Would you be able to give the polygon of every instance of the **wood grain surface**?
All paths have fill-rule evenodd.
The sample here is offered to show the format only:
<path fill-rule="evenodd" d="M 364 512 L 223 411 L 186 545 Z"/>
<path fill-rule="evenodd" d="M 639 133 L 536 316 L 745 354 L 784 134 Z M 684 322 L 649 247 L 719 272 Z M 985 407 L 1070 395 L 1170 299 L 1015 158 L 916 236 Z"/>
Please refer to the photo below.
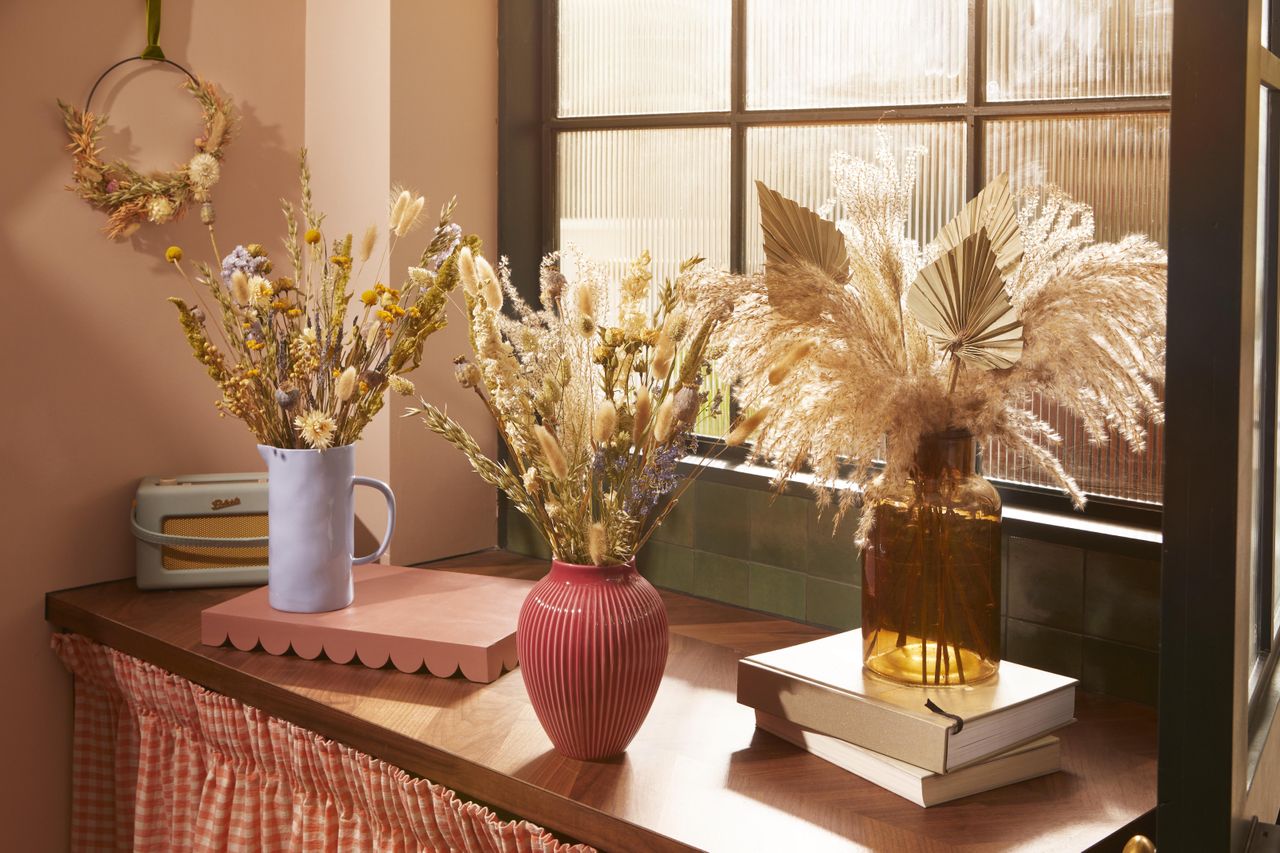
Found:
<path fill-rule="evenodd" d="M 1073 851 L 1086 849 L 1152 809 L 1156 801 L 1155 711 L 1133 703 L 1081 693 L 1077 702 L 1078 722 L 1061 732 L 1064 772 L 924 810 L 754 728 L 753 712 L 733 699 L 738 657 L 822 636 L 820 629 L 724 605 L 664 592 L 672 630 L 671 655 L 653 710 L 625 756 L 608 762 L 579 762 L 554 753 L 528 703 L 518 669 L 489 684 L 397 672 L 200 645 L 200 610 L 242 592 L 237 589 L 140 592 L 130 579 L 48 594 L 45 615 L 55 626 L 72 630 L 382 759 L 476 799 L 607 851 L 703 850 Z M 535 579 L 547 565 L 499 551 L 435 563 L 432 568 Z"/>

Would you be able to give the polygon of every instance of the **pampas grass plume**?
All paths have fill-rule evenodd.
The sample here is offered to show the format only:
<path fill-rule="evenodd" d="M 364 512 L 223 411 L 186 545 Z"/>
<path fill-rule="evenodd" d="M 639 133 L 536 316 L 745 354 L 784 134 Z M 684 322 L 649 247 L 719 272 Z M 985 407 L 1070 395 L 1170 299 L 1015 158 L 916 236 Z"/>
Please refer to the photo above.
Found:
<path fill-rule="evenodd" d="M 465 293 L 473 297 L 477 294 L 478 288 L 477 270 L 474 257 L 469 246 L 463 246 L 458 255 L 458 268 L 461 281 Z"/>
<path fill-rule="evenodd" d="M 616 429 L 618 419 L 616 406 L 610 401 L 605 401 L 596 411 L 593 420 L 593 439 L 597 445 L 607 444 L 612 438 Z"/>
<path fill-rule="evenodd" d="M 378 230 L 376 224 L 370 224 L 366 230 L 361 241 L 358 255 L 360 262 L 367 262 L 370 258 L 376 245 L 378 234 Z"/>
<path fill-rule="evenodd" d="M 654 433 L 656 441 L 661 444 L 669 441 L 675 431 L 676 421 L 674 408 L 675 394 L 668 394 L 660 405 L 654 421 Z"/>
<path fill-rule="evenodd" d="M 250 300 L 250 293 L 248 277 L 243 271 L 237 270 L 232 273 L 230 278 L 231 292 L 233 299 L 238 303 L 242 305 L 248 304 Z"/>
<path fill-rule="evenodd" d="M 792 345 L 783 356 L 770 370 L 767 377 L 768 383 L 773 386 L 779 385 L 792 371 L 798 363 L 806 357 L 813 349 L 816 343 L 812 338 Z"/>
<path fill-rule="evenodd" d="M 633 426 L 632 431 L 634 445 L 639 448 L 642 444 L 645 432 L 652 414 L 652 399 L 647 386 L 642 386 L 636 394 L 634 406 Z"/>
<path fill-rule="evenodd" d="M 594 522 L 589 529 L 588 536 L 588 551 L 590 558 L 595 566 L 603 565 L 608 552 L 606 528 L 602 522 Z"/>
<path fill-rule="evenodd" d="M 477 281 L 483 298 L 490 309 L 496 311 L 501 309 L 503 305 L 503 297 L 502 290 L 497 277 L 490 263 L 482 256 L 475 256 L 474 263 Z"/>
<path fill-rule="evenodd" d="M 664 329 L 659 335 L 650 369 L 653 376 L 660 381 L 665 380 L 670 373 L 675 353 L 675 346 L 673 340 Z"/>
<path fill-rule="evenodd" d="M 348 366 L 338 377 L 335 384 L 335 393 L 340 401 L 345 402 L 349 400 L 355 391 L 357 382 L 357 372 L 355 366 Z"/>
<path fill-rule="evenodd" d="M 727 446 L 738 446 L 744 443 L 756 430 L 769 414 L 769 407 L 763 406 L 755 411 L 745 418 L 733 429 L 725 440 Z"/>
<path fill-rule="evenodd" d="M 534 426 L 535 435 L 551 473 L 556 479 L 563 480 L 568 476 L 568 466 L 561 446 L 555 436 L 543 426 L 539 424 Z"/>

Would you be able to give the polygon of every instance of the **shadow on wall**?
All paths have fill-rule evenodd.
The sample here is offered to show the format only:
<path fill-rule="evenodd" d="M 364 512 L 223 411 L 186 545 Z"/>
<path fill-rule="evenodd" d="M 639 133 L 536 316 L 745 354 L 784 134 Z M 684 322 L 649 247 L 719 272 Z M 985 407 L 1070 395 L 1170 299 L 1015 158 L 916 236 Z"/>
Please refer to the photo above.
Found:
<path fill-rule="evenodd" d="M 0 607 L 3 684 L 21 700 L 8 707 L 0 743 L 7 760 L 0 774 L 0 823 L 12 848 L 39 852 L 67 848 L 71 683 L 49 650 L 41 596 L 48 590 L 132 575 L 133 548 L 126 521 L 135 482 L 146 473 L 261 469 L 252 438 L 239 422 L 217 419 L 215 388 L 191 356 L 166 296 L 184 294 L 188 286 L 162 260 L 166 245 L 182 245 L 190 257 L 213 258 L 207 235 L 195 214 L 164 227 L 145 227 L 126 243 L 111 243 L 99 233 L 106 217 L 64 189 L 72 172 L 57 97 L 81 106 L 92 82 L 109 64 L 139 51 L 145 42 L 142 3 L 89 4 L 52 0 L 0 8 L 0 70 L 7 116 L 5 155 L 0 161 L 0 242 L 5 405 L 0 461 L 7 481 L 0 504 L 8 550 Z M 161 42 L 170 58 L 220 84 L 230 93 L 243 119 L 214 195 L 224 241 L 273 243 L 281 232 L 278 198 L 296 193 L 295 154 L 303 139 L 303 46 L 306 7 L 302 0 L 268 4 L 233 0 L 216 4 L 174 4 L 166 9 Z M 115 71 L 96 94 L 94 107 L 111 115 L 106 154 L 127 159 L 138 169 L 170 168 L 189 159 L 200 124 L 197 108 L 173 69 L 138 64 Z"/>

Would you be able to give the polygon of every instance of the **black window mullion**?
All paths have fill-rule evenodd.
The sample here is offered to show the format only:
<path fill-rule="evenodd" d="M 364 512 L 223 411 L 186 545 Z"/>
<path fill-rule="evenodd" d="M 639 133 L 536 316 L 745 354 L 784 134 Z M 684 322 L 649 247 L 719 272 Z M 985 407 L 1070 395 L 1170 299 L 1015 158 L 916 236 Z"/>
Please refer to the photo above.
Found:
<path fill-rule="evenodd" d="M 747 197 L 745 153 L 746 73 L 746 0 L 733 0 L 732 12 L 731 55 L 731 110 L 729 122 L 730 130 L 730 270 L 741 273 L 745 268 L 745 206 Z"/>

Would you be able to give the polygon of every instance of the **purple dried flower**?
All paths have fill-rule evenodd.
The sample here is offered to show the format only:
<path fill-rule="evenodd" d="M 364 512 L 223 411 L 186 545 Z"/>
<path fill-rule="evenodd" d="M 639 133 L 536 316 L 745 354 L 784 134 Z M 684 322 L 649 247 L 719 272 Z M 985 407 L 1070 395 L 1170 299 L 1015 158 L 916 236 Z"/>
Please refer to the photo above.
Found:
<path fill-rule="evenodd" d="M 265 255 L 254 257 L 244 245 L 238 245 L 222 260 L 221 274 L 225 284 L 229 284 L 231 276 L 236 271 L 242 272 L 248 277 L 255 275 L 263 274 L 263 268 L 270 262 Z"/>

